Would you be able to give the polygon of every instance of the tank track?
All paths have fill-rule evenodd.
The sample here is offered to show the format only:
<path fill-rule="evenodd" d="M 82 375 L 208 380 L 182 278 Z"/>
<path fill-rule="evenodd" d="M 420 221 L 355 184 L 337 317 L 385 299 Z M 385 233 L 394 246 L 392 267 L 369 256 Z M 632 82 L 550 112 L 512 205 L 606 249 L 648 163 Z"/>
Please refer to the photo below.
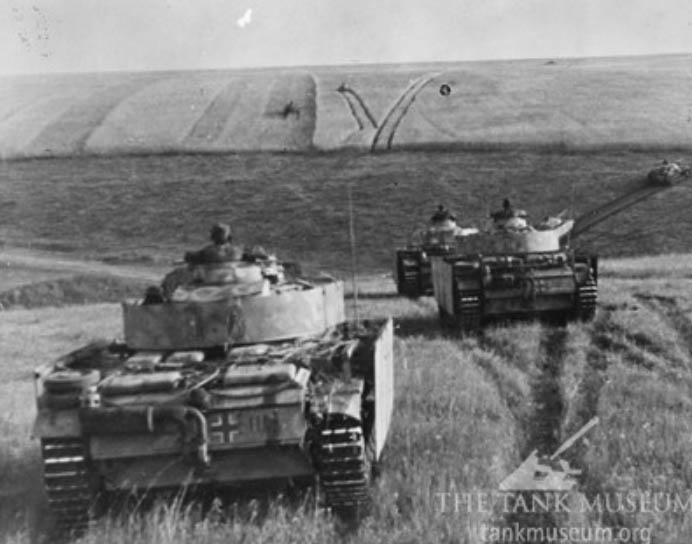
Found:
<path fill-rule="evenodd" d="M 461 330 L 469 333 L 476 332 L 481 328 L 482 318 L 481 292 L 477 291 L 464 291 L 459 293 L 457 301 L 457 322 Z"/>
<path fill-rule="evenodd" d="M 366 444 L 361 424 L 356 420 L 343 416 L 331 416 L 320 431 L 316 463 L 319 479 L 319 484 L 324 506 L 330 508 L 338 514 L 367 513 L 371 507 L 370 485 L 370 453 Z"/>
<path fill-rule="evenodd" d="M 87 529 L 90 521 L 90 512 L 94 495 L 91 483 L 85 445 L 81 438 L 43 438 L 41 444 L 44 473 L 44 484 L 49 506 L 54 516 L 56 531 L 61 534 L 78 533 Z"/>
<path fill-rule="evenodd" d="M 596 310 L 598 289 L 596 282 L 590 278 L 584 285 L 579 286 L 577 296 L 577 306 L 576 311 L 578 320 L 588 321 L 594 318 Z"/>

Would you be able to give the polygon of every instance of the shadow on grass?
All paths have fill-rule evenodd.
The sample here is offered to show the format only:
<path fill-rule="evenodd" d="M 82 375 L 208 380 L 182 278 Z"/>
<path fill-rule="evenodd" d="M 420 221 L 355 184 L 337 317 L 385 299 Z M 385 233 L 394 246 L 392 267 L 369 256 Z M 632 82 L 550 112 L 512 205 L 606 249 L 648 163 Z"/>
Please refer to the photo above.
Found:
<path fill-rule="evenodd" d="M 416 315 L 414 316 L 408 316 L 396 317 L 394 321 L 394 331 L 396 335 L 400 337 L 423 336 L 427 338 L 453 337 L 462 336 L 453 330 L 443 326 L 436 315 Z"/>
<path fill-rule="evenodd" d="M 395 292 L 368 292 L 364 293 L 358 292 L 358 299 L 369 300 L 393 299 L 401 297 Z M 345 293 L 344 298 L 349 300 L 353 300 L 355 298 L 353 292 L 348 292 L 350 293 Z"/>

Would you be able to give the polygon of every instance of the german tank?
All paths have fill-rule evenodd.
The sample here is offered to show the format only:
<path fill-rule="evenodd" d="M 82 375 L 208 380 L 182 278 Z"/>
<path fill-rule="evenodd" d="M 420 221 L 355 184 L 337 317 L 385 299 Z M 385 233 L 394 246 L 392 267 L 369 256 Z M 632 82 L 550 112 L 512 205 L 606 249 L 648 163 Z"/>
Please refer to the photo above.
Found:
<path fill-rule="evenodd" d="M 580 253 L 574 250 L 571 243 L 576 237 L 606 219 L 671 186 L 648 178 L 643 183 L 639 181 L 633 189 L 574 220 L 564 218 L 564 212 L 533 226 L 527 222 L 525 212 L 513 210 L 507 200 L 503 210 L 493 214 L 493 227 L 488 231 L 465 237 L 456 237 L 454 248 L 448 255 L 432 259 L 432 269 L 434 292 L 442 322 L 468 332 L 478 331 L 489 318 L 507 318 L 525 316 L 554 316 L 560 319 L 591 320 L 595 315 L 598 291 L 598 259 L 596 255 Z"/>
<path fill-rule="evenodd" d="M 649 182 L 668 185 L 672 185 L 678 183 L 692 174 L 692 169 L 688 166 L 683 165 L 677 162 L 670 162 L 664 159 L 661 163 L 650 170 L 647 175 Z"/>
<path fill-rule="evenodd" d="M 453 215 L 442 209 L 433 215 L 428 225 L 424 228 L 413 232 L 406 247 L 396 250 L 395 279 L 398 293 L 404 296 L 414 298 L 433 295 L 433 285 L 431 267 L 431 258 L 448 255 L 454 251 L 457 237 L 477 233 L 477 229 L 462 228 L 457 223 Z"/>
<path fill-rule="evenodd" d="M 36 369 L 35 376 L 38 412 L 33 433 L 41 442 L 47 499 L 59 529 L 81 529 L 94 516 L 91 506 L 96 493 L 212 484 L 222 486 L 272 480 L 314 479 L 323 504 L 339 512 L 368 511 L 370 467 L 380 459 L 388 431 L 393 405 L 393 336 L 391 319 L 351 321 L 345 320 L 342 283 L 329 278 L 285 278 L 280 265 L 271 259 L 259 261 L 186 265 L 167 277 L 168 288 L 175 284 L 164 297 L 154 288 L 141 300 L 123 301 L 124 340 L 111 342 L 99 340 Z"/>

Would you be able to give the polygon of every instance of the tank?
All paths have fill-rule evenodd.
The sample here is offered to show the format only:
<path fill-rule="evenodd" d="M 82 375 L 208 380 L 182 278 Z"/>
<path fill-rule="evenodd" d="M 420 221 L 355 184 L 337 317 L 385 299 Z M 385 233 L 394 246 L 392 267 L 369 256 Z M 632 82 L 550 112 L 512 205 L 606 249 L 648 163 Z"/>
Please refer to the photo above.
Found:
<path fill-rule="evenodd" d="M 692 172 L 692 170 L 689 166 L 683 165 L 677 162 L 670 162 L 664 159 L 661 163 L 650 170 L 647 175 L 649 182 L 667 185 L 672 185 L 683 181 L 683 178 L 689 177 Z"/>
<path fill-rule="evenodd" d="M 571 242 L 577 237 L 608 218 L 674 185 L 647 176 L 624 194 L 575 219 L 564 219 L 565 211 L 534 226 L 528 224 L 525 213 L 514 212 L 507 209 L 493 214 L 494 226 L 490 231 L 463 237 L 457 236 L 452 250 L 448 254 L 433 258 L 431 263 L 434 293 L 442 322 L 466 332 L 477 332 L 490 318 L 539 317 L 554 317 L 560 320 L 592 320 L 596 312 L 598 289 L 598 256 L 580 253 L 572 248 Z"/>
<path fill-rule="evenodd" d="M 404 296 L 414 298 L 433 295 L 433 286 L 431 266 L 431 258 L 448 255 L 453 252 L 457 237 L 464 236 L 478 232 L 477 229 L 460 228 L 454 220 L 447 219 L 442 221 L 431 221 L 431 224 L 421 229 L 414 231 L 406 247 L 397 249 L 394 275 L 398 293 Z"/>
<path fill-rule="evenodd" d="M 150 490 L 188 486 L 238 486 L 260 482 L 316 481 L 320 503 L 338 513 L 368 512 L 370 472 L 382 455 L 393 408 L 393 329 L 391 318 L 355 321 L 345 320 L 342 283 L 327 277 L 286 279 L 280 265 L 270 260 L 262 262 L 229 262 L 180 267 L 166 277 L 162 296 L 153 288 L 142 299 L 123 301 L 124 339 L 114 342 L 99 340 L 39 367 L 35 373 L 37 413 L 33 434 L 41 443 L 46 496 L 59 530 L 81 530 L 93 516 L 93 498 L 104 492 Z"/>

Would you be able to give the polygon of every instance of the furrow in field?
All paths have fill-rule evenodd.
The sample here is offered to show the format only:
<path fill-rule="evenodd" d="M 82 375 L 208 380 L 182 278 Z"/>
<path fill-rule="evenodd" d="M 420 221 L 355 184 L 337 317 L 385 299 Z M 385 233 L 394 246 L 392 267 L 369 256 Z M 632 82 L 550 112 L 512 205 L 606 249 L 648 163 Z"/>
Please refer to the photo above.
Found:
<path fill-rule="evenodd" d="M 10 158 L 26 156 L 26 149 L 35 138 L 49 125 L 59 118 L 71 107 L 75 100 L 73 95 L 56 93 L 34 103 L 30 106 L 20 110 L 0 124 L 0 158 Z"/>
<path fill-rule="evenodd" d="M 146 79 L 118 84 L 96 92 L 73 104 L 65 112 L 52 122 L 44 127 L 40 133 L 24 148 L 24 153 L 30 156 L 79 154 L 84 151 L 85 143 L 93 132 L 97 129 L 112 110 L 124 100 L 147 84 Z"/>
<path fill-rule="evenodd" d="M 227 84 L 227 77 L 220 74 L 212 75 L 202 73 L 184 77 L 173 77 L 163 74 L 158 79 L 130 96 L 115 107 L 86 141 L 85 150 L 98 153 L 178 151 L 182 149 L 182 142 L 200 117 L 200 112 L 204 112 L 215 97 Z"/>
<path fill-rule="evenodd" d="M 183 141 L 185 147 L 199 148 L 217 140 L 222 133 L 230 116 L 238 104 L 243 94 L 247 89 L 246 80 L 234 78 L 219 92 L 190 130 Z"/>

